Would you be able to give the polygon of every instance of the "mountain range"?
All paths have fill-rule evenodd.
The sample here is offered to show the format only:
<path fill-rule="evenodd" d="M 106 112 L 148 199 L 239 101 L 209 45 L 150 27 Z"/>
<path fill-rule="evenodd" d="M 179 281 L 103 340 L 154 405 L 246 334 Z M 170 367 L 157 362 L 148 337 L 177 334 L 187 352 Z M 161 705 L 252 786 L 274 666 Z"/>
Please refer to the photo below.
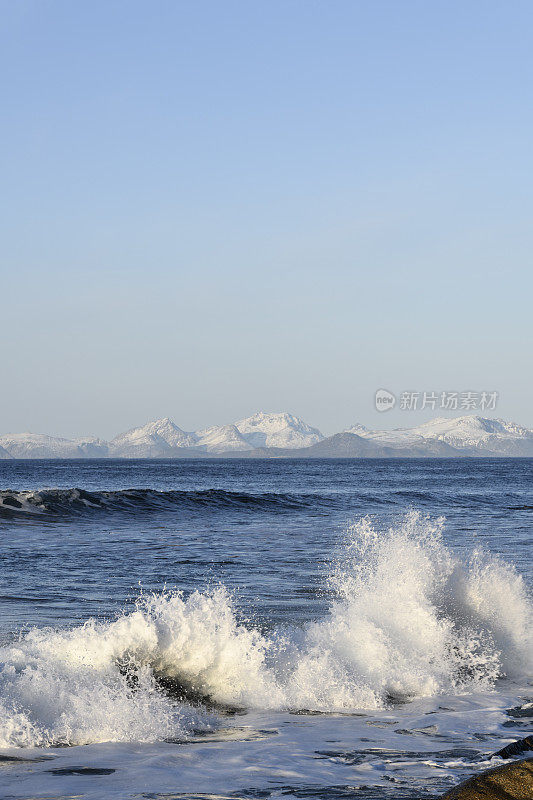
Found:
<path fill-rule="evenodd" d="M 288 413 L 258 413 L 231 424 L 211 427 L 193 432 L 184 431 L 167 417 L 121 433 L 110 441 L 89 437 L 71 440 L 42 434 L 26 433 L 0 435 L 0 459 L 157 458 L 260 457 L 295 458 L 466 457 L 484 456 L 533 457 L 533 431 L 513 422 L 471 415 L 454 418 L 437 418 L 416 427 L 387 430 L 371 430 L 358 424 L 328 438 L 301 419 Z"/>

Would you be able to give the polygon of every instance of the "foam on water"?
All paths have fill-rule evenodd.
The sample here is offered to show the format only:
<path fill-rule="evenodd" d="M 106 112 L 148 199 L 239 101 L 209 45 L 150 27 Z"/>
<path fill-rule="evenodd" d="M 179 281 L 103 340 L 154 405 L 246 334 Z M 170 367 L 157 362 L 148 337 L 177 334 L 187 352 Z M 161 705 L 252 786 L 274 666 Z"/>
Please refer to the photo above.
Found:
<path fill-rule="evenodd" d="M 531 676 L 533 662 L 532 607 L 521 578 L 512 567 L 490 555 L 474 551 L 466 561 L 454 557 L 442 543 L 443 520 L 434 521 L 411 512 L 397 527 L 380 532 L 367 517 L 349 529 L 346 546 L 330 579 L 336 597 L 325 617 L 302 628 L 283 628 L 268 636 L 238 621 L 229 593 L 221 586 L 205 593 L 195 592 L 187 598 L 178 593 L 142 597 L 135 609 L 112 622 L 91 621 L 70 630 L 35 629 L 0 650 L 0 746 L 23 746 L 111 741 L 144 741 L 185 737 L 191 730 L 216 725 L 214 716 L 183 701 L 183 696 L 202 697 L 212 702 L 261 709 L 309 709 L 325 711 L 382 708 L 392 701 L 446 693 L 463 693 L 489 689 L 499 676 Z M 181 695 L 169 692 L 169 686 L 179 686 Z"/>
<path fill-rule="evenodd" d="M 91 623 L 68 632 L 61 633 L 45 629 L 32 631 L 18 643 L 1 649 L 0 696 L 0 746 L 44 746 L 62 744 L 83 744 L 100 741 L 151 741 L 186 735 L 189 730 L 211 724 L 208 717 L 186 706 L 171 704 L 156 686 L 152 671 L 148 665 L 136 664 L 134 684 L 120 661 L 130 647 L 135 647 L 136 632 L 123 630 L 128 626 L 125 617 L 126 626 L 102 625 Z"/>

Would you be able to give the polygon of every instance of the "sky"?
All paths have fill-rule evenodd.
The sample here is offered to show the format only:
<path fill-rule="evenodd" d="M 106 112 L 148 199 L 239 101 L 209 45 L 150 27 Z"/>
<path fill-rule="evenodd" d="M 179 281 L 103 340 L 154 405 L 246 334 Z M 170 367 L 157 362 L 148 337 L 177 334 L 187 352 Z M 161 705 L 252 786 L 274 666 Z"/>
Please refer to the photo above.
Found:
<path fill-rule="evenodd" d="M 66 436 L 97 435 L 104 437 L 166 415 L 187 431 L 233 421 L 256 411 L 290 411 L 329 434 L 359 422 L 372 427 L 412 426 L 438 414 L 434 411 L 374 410 L 375 391 L 498 391 L 498 408 L 487 413 L 533 427 L 531 338 L 533 225 L 533 6 L 530 2 L 374 0 L 181 2 L 1 0 L 0 5 L 0 204 L 0 317 L 1 357 L 0 432 L 34 431 Z"/>

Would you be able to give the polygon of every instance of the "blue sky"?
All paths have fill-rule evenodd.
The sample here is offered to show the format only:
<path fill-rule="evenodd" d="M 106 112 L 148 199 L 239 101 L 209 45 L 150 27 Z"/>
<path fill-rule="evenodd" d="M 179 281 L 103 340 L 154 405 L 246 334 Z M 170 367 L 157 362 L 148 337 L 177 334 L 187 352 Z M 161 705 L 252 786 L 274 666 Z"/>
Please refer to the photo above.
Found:
<path fill-rule="evenodd" d="M 0 220 L 2 374 L 0 430 L 107 435 L 166 414 L 187 430 L 227 422 L 259 410 L 290 410 L 329 433 L 357 422 L 387 426 L 416 424 L 431 415 L 395 411 L 380 415 L 373 408 L 374 390 L 497 390 L 501 395 L 496 414 L 532 426 L 531 330 L 533 6 L 528 2 L 227 2 L 0 2 L 2 209 Z"/>

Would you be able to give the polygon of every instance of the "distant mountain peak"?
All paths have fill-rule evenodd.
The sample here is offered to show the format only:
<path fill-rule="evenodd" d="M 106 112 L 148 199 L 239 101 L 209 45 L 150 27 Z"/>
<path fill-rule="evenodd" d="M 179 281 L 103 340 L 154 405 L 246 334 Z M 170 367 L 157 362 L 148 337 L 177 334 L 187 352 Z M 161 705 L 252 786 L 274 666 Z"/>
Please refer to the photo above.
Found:
<path fill-rule="evenodd" d="M 349 433 L 357 435 L 364 435 L 368 431 L 367 427 L 359 423 L 357 423 L 343 431 L 343 433 Z"/>
<path fill-rule="evenodd" d="M 467 432 L 476 432 L 490 434 L 516 435 L 520 436 L 531 432 L 527 429 L 512 422 L 508 422 L 499 418 L 488 418 L 477 415 L 464 415 L 459 417 L 451 418 L 440 417 L 422 424 L 413 430 L 442 434 L 463 434 Z"/>
<path fill-rule="evenodd" d="M 245 451 L 253 448 L 249 443 L 241 434 L 235 425 L 231 424 L 215 426 L 196 432 L 199 447 L 204 447 L 210 452 L 226 452 Z"/>
<path fill-rule="evenodd" d="M 278 447 L 291 449 L 306 447 L 321 441 L 324 437 L 319 430 L 310 426 L 301 419 L 287 412 L 278 412 L 272 413 L 259 411 L 251 416 L 238 421 L 234 424 L 238 430 L 253 447 Z"/>
<path fill-rule="evenodd" d="M 393 457 L 518 456 L 533 457 L 533 431 L 516 423 L 496 418 L 487 418 L 477 415 L 464 415 L 453 418 L 439 417 L 410 428 L 398 428 L 391 430 L 371 430 L 358 423 L 344 432 L 325 439 L 319 430 L 310 426 L 300 418 L 287 412 L 258 412 L 235 423 L 211 427 L 195 432 L 183 431 L 167 416 L 117 435 L 110 443 L 92 436 L 73 440 L 44 434 L 26 433 L 0 435 L 0 458 L 63 458 L 67 459 L 112 457 L 121 458 L 142 458 L 221 455 L 258 455 L 250 452 L 257 449 L 262 454 L 270 449 L 270 455 L 282 456 L 294 454 L 299 457 Z"/>
<path fill-rule="evenodd" d="M 455 449 L 459 455 L 497 454 L 506 455 L 533 455 L 533 432 L 525 427 L 497 418 L 486 418 L 479 415 L 463 415 L 455 418 L 438 417 L 411 428 L 398 428 L 390 430 L 369 430 L 361 426 L 353 426 L 347 432 L 356 433 L 381 445 L 402 448 L 421 445 L 439 441 Z"/>
<path fill-rule="evenodd" d="M 111 443 L 111 453 L 118 456 L 145 457 L 155 457 L 159 455 L 163 456 L 174 448 L 190 447 L 196 445 L 197 437 L 192 433 L 185 432 L 180 428 L 168 417 L 149 422 L 143 426 L 131 429 L 115 437 Z"/>

